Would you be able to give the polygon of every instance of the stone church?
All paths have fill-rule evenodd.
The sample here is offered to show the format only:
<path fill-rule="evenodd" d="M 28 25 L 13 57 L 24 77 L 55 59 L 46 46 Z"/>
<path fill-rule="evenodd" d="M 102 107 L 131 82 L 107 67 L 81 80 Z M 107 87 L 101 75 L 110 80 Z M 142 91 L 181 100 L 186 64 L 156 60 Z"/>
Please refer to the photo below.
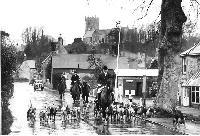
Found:
<path fill-rule="evenodd" d="M 95 16 L 96 17 L 85 17 L 85 22 L 86 26 L 85 29 L 85 33 L 83 37 L 83 41 L 88 44 L 91 45 L 95 46 L 96 45 L 101 44 L 99 43 L 104 43 L 108 42 L 108 40 L 107 36 L 109 33 L 111 29 L 101 29 L 100 31 L 99 26 L 99 18 Z"/>

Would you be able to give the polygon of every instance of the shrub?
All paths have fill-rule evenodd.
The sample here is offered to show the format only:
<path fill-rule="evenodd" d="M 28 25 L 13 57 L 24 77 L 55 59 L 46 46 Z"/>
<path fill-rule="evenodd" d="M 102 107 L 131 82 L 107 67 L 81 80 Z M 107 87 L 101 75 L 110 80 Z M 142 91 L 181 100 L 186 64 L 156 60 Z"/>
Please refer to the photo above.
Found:
<path fill-rule="evenodd" d="M 1 58 L 4 58 L 2 59 L 1 60 L 1 79 L 4 79 L 2 80 L 1 81 L 1 89 L 2 109 L 2 134 L 5 135 L 9 134 L 11 132 L 10 127 L 12 125 L 13 121 L 13 118 L 10 109 L 8 108 L 10 104 L 9 105 L 9 100 L 13 95 L 14 87 L 13 82 L 14 84 L 13 74 L 16 69 L 16 51 L 14 47 L 15 46 L 3 44 L 1 47 Z"/>

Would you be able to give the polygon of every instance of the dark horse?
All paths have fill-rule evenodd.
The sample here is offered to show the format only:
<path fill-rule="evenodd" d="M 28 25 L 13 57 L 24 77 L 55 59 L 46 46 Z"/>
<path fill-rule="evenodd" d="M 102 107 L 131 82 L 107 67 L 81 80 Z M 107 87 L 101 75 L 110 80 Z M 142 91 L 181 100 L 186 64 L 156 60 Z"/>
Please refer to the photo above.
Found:
<path fill-rule="evenodd" d="M 100 107 L 102 111 L 103 117 L 105 120 L 106 118 L 106 109 L 110 109 L 110 107 L 113 101 L 112 94 L 111 95 L 113 88 L 113 82 L 112 80 L 108 80 L 107 86 L 104 88 L 103 89 L 101 93 L 100 103 Z"/>
<path fill-rule="evenodd" d="M 88 82 L 83 82 L 82 87 L 82 97 L 84 102 L 87 103 L 88 103 L 88 99 L 90 90 L 90 86 L 86 83 Z"/>
<path fill-rule="evenodd" d="M 78 82 L 75 82 L 73 86 L 72 85 L 71 94 L 74 101 L 75 103 L 76 100 L 80 100 L 81 89 Z"/>
<path fill-rule="evenodd" d="M 61 101 L 62 99 L 66 88 L 66 84 L 65 79 L 66 78 L 62 77 L 61 81 L 58 85 L 58 89 L 60 96 Z"/>

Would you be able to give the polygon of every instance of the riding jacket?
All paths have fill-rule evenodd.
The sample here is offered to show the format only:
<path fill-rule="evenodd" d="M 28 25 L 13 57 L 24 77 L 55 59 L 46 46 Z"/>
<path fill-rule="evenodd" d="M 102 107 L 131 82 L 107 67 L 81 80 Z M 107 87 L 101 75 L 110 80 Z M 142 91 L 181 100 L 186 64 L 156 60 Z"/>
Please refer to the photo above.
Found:
<path fill-rule="evenodd" d="M 80 79 L 78 75 L 73 75 L 71 78 L 71 85 L 74 85 L 75 81 L 78 82 L 80 81 Z"/>
<path fill-rule="evenodd" d="M 110 78 L 111 78 L 111 74 L 110 73 L 104 74 L 106 73 L 102 73 L 99 75 L 99 79 L 98 77 L 97 83 L 102 85 L 103 86 L 107 85 L 109 77 Z"/>

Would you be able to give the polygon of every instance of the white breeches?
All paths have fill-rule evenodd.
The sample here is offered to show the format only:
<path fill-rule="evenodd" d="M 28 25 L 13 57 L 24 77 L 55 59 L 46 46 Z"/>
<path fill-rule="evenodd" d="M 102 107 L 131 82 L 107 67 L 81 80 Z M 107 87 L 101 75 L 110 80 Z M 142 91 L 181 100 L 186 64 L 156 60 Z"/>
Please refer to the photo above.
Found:
<path fill-rule="evenodd" d="M 98 88 L 97 93 L 100 93 L 105 86 L 101 86 L 103 87 Z"/>

